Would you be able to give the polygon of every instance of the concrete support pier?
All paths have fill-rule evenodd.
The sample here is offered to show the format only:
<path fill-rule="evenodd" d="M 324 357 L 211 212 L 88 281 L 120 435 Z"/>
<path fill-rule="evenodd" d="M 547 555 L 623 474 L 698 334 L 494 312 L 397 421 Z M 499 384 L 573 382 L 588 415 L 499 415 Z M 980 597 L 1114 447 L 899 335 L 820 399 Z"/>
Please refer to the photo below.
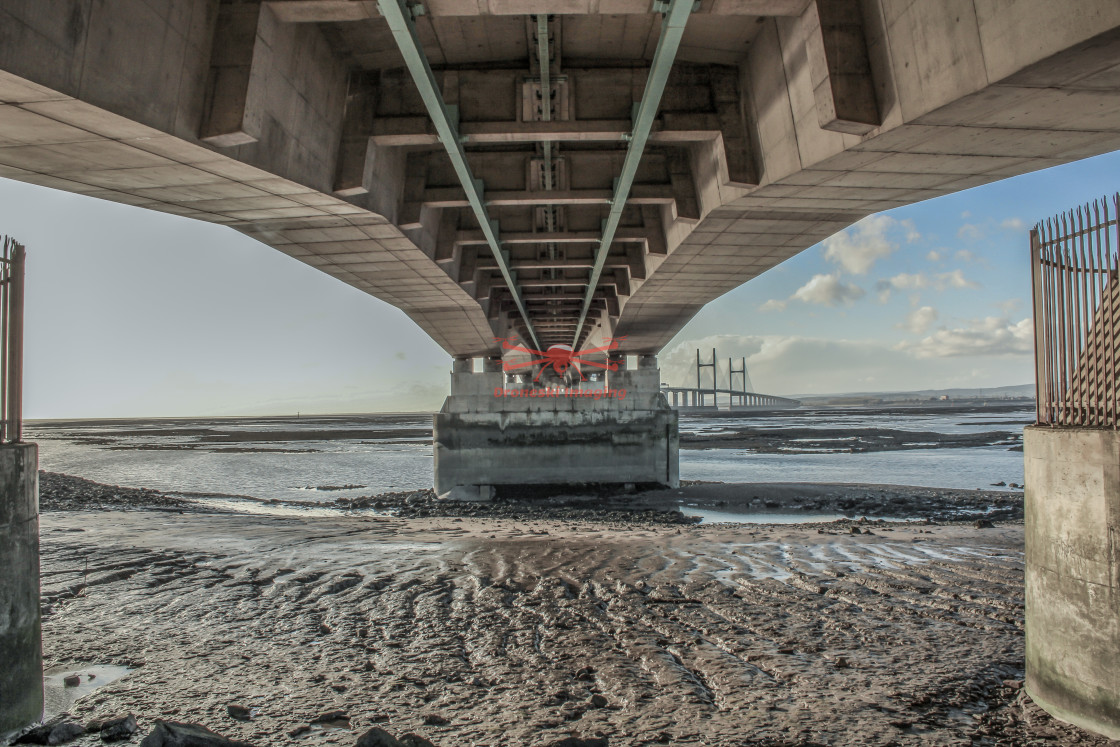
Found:
<path fill-rule="evenodd" d="M 1026 587 L 1026 685 L 1029 695 L 1052 716 L 1115 739 L 1120 739 L 1120 432 L 1111 429 L 1027 427 L 1024 437 L 1025 475 Z"/>
<path fill-rule="evenodd" d="M 41 644 L 37 445 L 17 443 L 0 445 L 0 736 L 41 719 L 44 707 Z"/>
<path fill-rule="evenodd" d="M 678 417 L 659 391 L 659 375 L 654 356 L 642 356 L 637 370 L 611 372 L 605 382 L 582 382 L 580 390 L 507 384 L 505 374 L 490 361 L 482 373 L 472 373 L 458 363 L 452 374 L 451 395 L 434 419 L 434 467 L 436 492 L 444 497 L 467 499 L 489 498 L 493 486 L 528 484 L 650 483 L 678 487 Z"/>

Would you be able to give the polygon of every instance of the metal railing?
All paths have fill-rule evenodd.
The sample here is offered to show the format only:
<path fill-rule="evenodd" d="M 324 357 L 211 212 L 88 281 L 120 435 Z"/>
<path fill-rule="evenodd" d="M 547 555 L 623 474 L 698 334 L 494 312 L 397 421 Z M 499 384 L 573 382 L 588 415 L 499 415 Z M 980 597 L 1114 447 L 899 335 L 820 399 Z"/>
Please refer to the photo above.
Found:
<path fill-rule="evenodd" d="M 1039 425 L 1117 428 L 1120 423 L 1120 407 L 1118 401 L 1118 332 L 1120 328 L 1120 290 L 1117 251 L 1120 246 L 1120 193 L 1075 209 L 1041 222 L 1031 231 L 1032 270 L 1036 359 L 1037 421 Z"/>
<path fill-rule="evenodd" d="M 22 389 L 24 281 L 25 247 L 9 237 L 0 237 L 0 443 L 20 442 L 22 433 Z"/>

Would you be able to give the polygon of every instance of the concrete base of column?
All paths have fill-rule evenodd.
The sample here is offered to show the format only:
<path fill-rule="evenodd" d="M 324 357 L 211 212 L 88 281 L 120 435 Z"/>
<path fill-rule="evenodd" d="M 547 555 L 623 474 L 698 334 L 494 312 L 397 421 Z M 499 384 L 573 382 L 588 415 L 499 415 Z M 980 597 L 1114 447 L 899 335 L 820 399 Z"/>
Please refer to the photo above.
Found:
<path fill-rule="evenodd" d="M 1120 433 L 1111 430 L 1029 427 L 1024 434 L 1025 480 L 1026 596 L 1026 688 L 1032 699 L 1054 717 L 1115 739 L 1120 739 Z"/>
<path fill-rule="evenodd" d="M 33 444 L 0 445 L 0 736 L 42 719 L 44 705 L 41 643 L 37 447 Z"/>
<path fill-rule="evenodd" d="M 623 398 L 548 394 L 529 396 L 506 396 L 502 373 L 453 374 L 452 393 L 434 419 L 434 467 L 436 492 L 446 498 L 479 500 L 490 494 L 486 486 L 609 484 L 642 483 L 678 487 L 678 416 L 657 390 L 657 371 L 616 372 L 608 386 L 616 393 L 625 391 Z"/>

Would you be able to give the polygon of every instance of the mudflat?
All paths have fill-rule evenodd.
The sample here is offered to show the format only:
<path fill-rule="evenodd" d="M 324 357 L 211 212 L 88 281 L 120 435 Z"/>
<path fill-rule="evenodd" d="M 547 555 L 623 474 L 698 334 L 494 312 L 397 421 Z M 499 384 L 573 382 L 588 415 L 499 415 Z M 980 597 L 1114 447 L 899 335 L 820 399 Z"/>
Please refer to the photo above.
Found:
<path fill-rule="evenodd" d="M 589 518 L 406 517 L 342 512 L 243 514 L 176 505 L 87 510 L 71 506 L 41 515 L 45 657 L 49 667 L 128 666 L 129 673 L 72 704 L 68 713 L 80 723 L 132 712 L 140 725 L 134 743 L 160 719 L 195 723 L 256 745 L 350 745 L 375 724 L 395 735 L 418 733 L 436 745 L 552 745 L 573 737 L 614 745 L 811 745 L 1108 744 L 1106 740 L 1048 718 L 1020 689 L 1023 672 L 1023 529 L 1015 520 L 979 529 L 970 524 L 845 523 L 817 525 L 672 524 L 641 513 L 626 521 Z M 97 733 L 72 744 L 100 744 Z"/>

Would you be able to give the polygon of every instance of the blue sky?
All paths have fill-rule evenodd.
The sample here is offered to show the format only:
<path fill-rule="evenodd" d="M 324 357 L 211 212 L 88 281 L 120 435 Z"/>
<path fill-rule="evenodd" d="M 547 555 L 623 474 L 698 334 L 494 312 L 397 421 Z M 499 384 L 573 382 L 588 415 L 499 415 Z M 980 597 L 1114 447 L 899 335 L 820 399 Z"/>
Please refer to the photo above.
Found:
<path fill-rule="evenodd" d="M 1120 184 L 1120 151 L 904 207 L 870 217 L 710 303 L 667 345 L 661 356 L 663 379 L 674 383 L 694 380 L 695 349 L 718 348 L 721 359 L 745 357 L 756 389 L 777 395 L 960 387 L 971 388 L 1033 383 L 1033 368 L 1028 231 L 1039 219 L 1116 191 Z"/>
<path fill-rule="evenodd" d="M 29 246 L 24 412 L 30 418 L 220 415 L 427 410 L 438 408 L 447 390 L 450 358 L 399 310 L 229 229 L 0 179 L 0 230 Z M 687 381 L 696 348 L 719 348 L 721 358 L 746 356 L 755 389 L 775 395 L 1017 384 L 1032 382 L 1027 231 L 1036 220 L 1120 188 L 1120 151 L 873 216 L 707 305 L 661 353 L 664 381 Z"/>

